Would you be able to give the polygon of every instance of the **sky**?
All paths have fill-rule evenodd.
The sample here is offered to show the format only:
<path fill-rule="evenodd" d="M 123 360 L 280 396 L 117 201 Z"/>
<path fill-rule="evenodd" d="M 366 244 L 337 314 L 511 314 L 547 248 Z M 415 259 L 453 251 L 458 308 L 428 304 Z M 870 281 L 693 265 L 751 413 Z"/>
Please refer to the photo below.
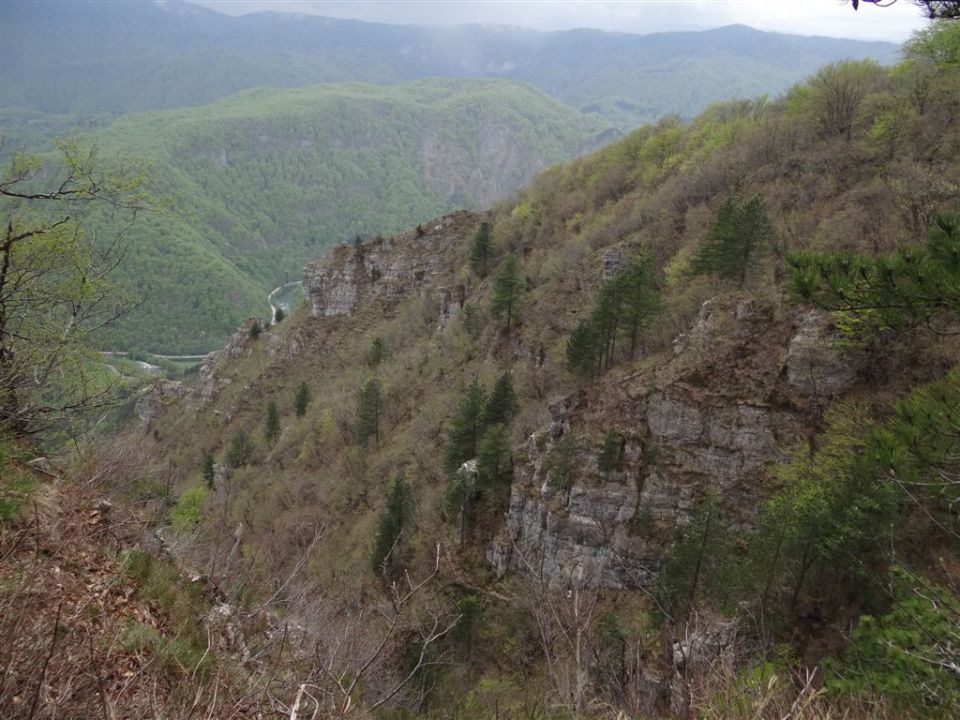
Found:
<path fill-rule="evenodd" d="M 848 0 L 419 0 L 191 0 L 196 3 L 233 15 L 267 10 L 313 14 L 395 24 L 459 24 L 472 23 L 510 25 L 543 30 L 559 30 L 584 27 L 641 34 L 660 31 L 705 29 L 738 23 L 766 30 L 799 34 L 883 40 L 901 42 L 926 24 L 918 8 L 907 0 L 899 0 L 890 7 L 880 8 L 864 2 L 856 13 Z"/>

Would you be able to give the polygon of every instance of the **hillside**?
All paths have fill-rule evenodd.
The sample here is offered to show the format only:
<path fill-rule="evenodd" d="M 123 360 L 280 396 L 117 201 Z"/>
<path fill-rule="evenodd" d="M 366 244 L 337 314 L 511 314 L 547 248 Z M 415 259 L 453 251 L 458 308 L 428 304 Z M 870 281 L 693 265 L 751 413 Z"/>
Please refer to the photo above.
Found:
<path fill-rule="evenodd" d="M 333 716 L 431 712 L 442 717 L 543 717 L 942 718 L 960 709 L 954 637 L 960 624 L 956 538 L 957 377 L 957 217 L 960 189 L 957 57 L 919 51 L 911 63 L 889 71 L 864 63 L 827 67 L 779 101 L 720 103 L 688 124 L 667 118 L 591 155 L 546 171 L 517 198 L 484 214 L 458 212 L 389 237 L 340 248 L 306 267 L 307 306 L 261 336 L 242 326 L 191 387 L 163 384 L 139 406 L 143 441 L 176 484 L 176 499 L 131 484 L 118 488 L 120 496 L 169 510 L 176 553 L 189 565 L 207 567 L 234 603 L 273 607 L 311 635 L 312 675 Z M 729 274 L 702 249 L 752 232 L 761 244 Z M 857 89 L 851 113 L 836 113 L 836 87 Z M 491 224 L 493 250 L 483 251 L 483 222 Z"/>
<path fill-rule="evenodd" d="M 142 215 L 127 234 L 130 254 L 119 279 L 147 291 L 147 302 L 102 342 L 114 348 L 135 348 L 163 353 L 206 352 L 220 345 L 241 319 L 252 314 L 267 315 L 266 294 L 277 285 L 297 277 L 304 263 L 339 242 L 400 230 L 451 208 L 485 206 L 527 183 L 539 169 L 597 146 L 604 127 L 526 85 L 500 80 L 425 80 L 397 86 L 323 85 L 291 90 L 253 89 L 204 107 L 131 114 L 88 136 L 105 157 L 133 157 L 149 163 L 154 192 L 167 209 Z"/>
<path fill-rule="evenodd" d="M 873 58 L 888 64 L 899 58 L 896 45 L 767 33 L 736 26 L 705 32 L 667 33 L 644 36 L 587 31 L 541 33 L 505 27 L 474 26 L 451 28 L 382 25 L 304 15 L 264 13 L 230 17 L 183 2 L 147 3 L 65 2 L 40 4 L 10 0 L 0 8 L 4 62 L 0 72 L 4 110 L 19 108 L 56 114 L 94 115 L 206 104 L 248 88 L 259 86 L 293 87 L 340 82 L 398 83 L 426 77 L 497 77 L 524 81 L 578 109 L 598 113 L 624 131 L 672 112 L 690 118 L 716 100 L 781 92 L 825 63 L 845 59 Z M 7 131 L 14 139 L 30 132 L 14 117 L 6 115 Z"/>

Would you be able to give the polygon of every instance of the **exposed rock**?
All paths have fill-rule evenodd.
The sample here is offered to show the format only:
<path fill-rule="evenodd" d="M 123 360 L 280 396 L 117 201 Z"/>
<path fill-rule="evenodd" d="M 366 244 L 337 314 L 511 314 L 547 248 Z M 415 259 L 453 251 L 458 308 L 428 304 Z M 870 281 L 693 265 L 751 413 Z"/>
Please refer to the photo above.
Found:
<path fill-rule="evenodd" d="M 467 224 L 472 227 L 475 223 L 470 214 L 461 212 L 446 216 L 422 235 L 416 233 L 365 242 L 358 248 L 347 245 L 340 245 L 324 259 L 307 265 L 304 272 L 304 290 L 314 317 L 350 316 L 360 302 L 381 300 L 391 306 L 416 288 L 438 288 L 438 278 L 449 265 L 444 256 L 457 244 Z M 451 290 L 446 312 L 452 317 L 458 296 Z M 459 305 L 464 303 L 460 294 Z"/>
<path fill-rule="evenodd" d="M 231 358 L 236 358 L 249 351 L 249 347 L 254 340 L 251 336 L 251 330 L 255 324 L 260 324 L 259 318 L 247 318 L 228 340 L 221 353 L 224 357 Z"/>
<path fill-rule="evenodd" d="M 811 310 L 803 315 L 796 333 L 790 342 L 786 367 L 787 383 L 804 394 L 816 396 L 833 396 L 851 387 L 856 380 L 857 362 L 852 353 L 844 352 L 837 343 L 841 336 L 827 316 L 815 310 Z"/>
<path fill-rule="evenodd" d="M 623 258 L 622 253 L 618 250 L 610 250 L 603 253 L 602 259 L 603 279 L 608 280 L 618 273 L 622 266 L 622 262 Z"/>
<path fill-rule="evenodd" d="M 160 413 L 164 404 L 173 399 L 183 397 L 187 392 L 180 381 L 160 380 L 154 384 L 150 391 L 138 399 L 135 409 L 138 419 L 138 428 L 140 432 L 145 434 L 149 429 L 153 421 Z"/>
<path fill-rule="evenodd" d="M 466 293 L 464 284 L 457 284 L 439 288 L 439 317 L 438 328 L 443 329 L 454 319 L 458 316 L 464 305 Z"/>

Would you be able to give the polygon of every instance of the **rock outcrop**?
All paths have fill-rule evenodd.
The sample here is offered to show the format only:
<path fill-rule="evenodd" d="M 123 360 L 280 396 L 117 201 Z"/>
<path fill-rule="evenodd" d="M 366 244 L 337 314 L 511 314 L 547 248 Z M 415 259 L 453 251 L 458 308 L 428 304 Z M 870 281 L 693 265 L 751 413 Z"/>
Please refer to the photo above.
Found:
<path fill-rule="evenodd" d="M 150 390 L 138 399 L 135 406 L 135 410 L 138 420 L 138 428 L 141 433 L 147 433 L 155 418 L 159 416 L 164 405 L 174 399 L 184 397 L 187 392 L 180 381 L 166 380 L 161 380 L 154 383 Z"/>
<path fill-rule="evenodd" d="M 416 289 L 438 289 L 447 284 L 443 281 L 451 265 L 448 256 L 476 222 L 469 213 L 460 212 L 445 216 L 421 232 L 370 240 L 356 246 L 344 244 L 337 247 L 325 259 L 308 264 L 304 272 L 304 291 L 314 317 L 332 317 L 352 314 L 360 303 L 381 301 L 389 307 Z M 448 317 L 456 313 L 452 309 L 457 301 L 462 305 L 462 294 L 455 295 L 455 287 L 444 287 L 448 294 L 446 303 L 441 292 L 441 319 L 445 311 Z"/>

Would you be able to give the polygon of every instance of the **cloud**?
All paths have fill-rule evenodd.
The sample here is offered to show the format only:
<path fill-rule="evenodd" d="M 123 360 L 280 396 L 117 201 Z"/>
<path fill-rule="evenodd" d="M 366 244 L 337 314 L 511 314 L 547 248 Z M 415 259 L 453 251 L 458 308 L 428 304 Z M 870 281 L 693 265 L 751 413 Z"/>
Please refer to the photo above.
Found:
<path fill-rule="evenodd" d="M 800 34 L 902 41 L 926 22 L 913 4 L 904 0 L 884 9 L 862 4 L 860 11 L 854 12 L 848 0 L 633 0 L 464 0 L 457 2 L 433 0 L 194 0 L 199 4 L 230 14 L 266 11 L 305 13 L 393 24 L 422 24 L 445 25 L 470 23 L 512 25 L 543 30 L 559 30 L 582 27 L 633 33 L 704 29 L 739 23 L 767 30 Z"/>

